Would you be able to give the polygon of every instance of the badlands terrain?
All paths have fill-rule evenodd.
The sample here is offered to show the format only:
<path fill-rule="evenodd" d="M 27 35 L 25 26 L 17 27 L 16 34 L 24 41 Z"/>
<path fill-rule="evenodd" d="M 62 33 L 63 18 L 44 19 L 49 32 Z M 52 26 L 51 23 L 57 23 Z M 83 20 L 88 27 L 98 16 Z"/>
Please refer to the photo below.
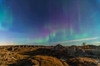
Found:
<path fill-rule="evenodd" d="M 88 45 L 82 46 L 74 46 L 76 45 L 70 46 L 64 46 L 59 44 L 55 46 L 44 46 L 28 45 L 24 45 L 8 46 L 0 46 L 0 66 L 100 66 L 99 63 L 100 55 L 99 46 Z"/>

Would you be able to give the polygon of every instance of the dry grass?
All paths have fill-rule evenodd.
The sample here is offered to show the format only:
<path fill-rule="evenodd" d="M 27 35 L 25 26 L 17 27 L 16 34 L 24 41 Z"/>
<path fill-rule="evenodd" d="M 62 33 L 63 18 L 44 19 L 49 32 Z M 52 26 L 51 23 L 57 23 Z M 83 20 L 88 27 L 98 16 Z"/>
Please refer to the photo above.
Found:
<path fill-rule="evenodd" d="M 97 66 L 98 65 L 96 60 L 94 59 L 83 57 L 79 57 L 75 58 L 72 58 L 67 61 L 70 65 L 75 66 Z"/>
<path fill-rule="evenodd" d="M 64 58 L 63 60 L 68 58 L 67 51 L 66 49 L 63 49 L 63 50 L 61 49 L 61 50 L 52 50 L 53 47 L 0 47 L 0 66 L 24 66 L 24 65 L 32 66 L 33 65 L 33 66 L 70 66 L 68 64 L 76 64 L 75 66 L 82 66 L 82 65 L 86 66 L 87 65 L 87 62 L 89 66 L 92 64 L 94 64 L 95 65 L 96 61 L 93 59 L 83 57 L 83 58 L 79 57 L 78 58 L 72 58 L 70 59 L 65 62 L 65 61 L 62 61 L 61 58 Z M 66 62 L 68 62 L 68 64 Z M 89 65 L 90 64 L 90 65 Z"/>

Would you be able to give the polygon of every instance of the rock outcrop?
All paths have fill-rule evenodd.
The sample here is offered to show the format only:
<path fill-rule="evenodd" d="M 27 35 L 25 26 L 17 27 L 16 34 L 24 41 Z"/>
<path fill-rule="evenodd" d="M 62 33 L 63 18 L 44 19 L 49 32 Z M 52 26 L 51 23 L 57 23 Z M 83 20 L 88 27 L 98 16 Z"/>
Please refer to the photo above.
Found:
<path fill-rule="evenodd" d="M 65 48 L 65 47 L 59 44 L 55 46 L 52 50 L 61 50 Z"/>
<path fill-rule="evenodd" d="M 72 46 L 68 48 L 67 51 L 69 56 L 77 57 L 80 56 L 84 56 L 86 54 L 84 50 L 76 46 Z"/>

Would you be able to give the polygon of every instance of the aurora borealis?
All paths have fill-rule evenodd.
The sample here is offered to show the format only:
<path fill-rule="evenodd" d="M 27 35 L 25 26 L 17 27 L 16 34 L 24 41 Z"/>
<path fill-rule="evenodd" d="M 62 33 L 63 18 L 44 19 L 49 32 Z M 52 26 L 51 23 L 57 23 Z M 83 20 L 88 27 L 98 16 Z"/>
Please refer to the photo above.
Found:
<path fill-rule="evenodd" d="M 100 42 L 100 0 L 0 0 L 0 43 L 1 45 L 6 44 L 36 44 L 53 45 L 57 43 L 60 43 L 65 45 L 69 45 L 74 44 L 79 45 L 83 43 L 81 42 L 85 42 L 89 44 L 94 44 L 98 45 Z"/>

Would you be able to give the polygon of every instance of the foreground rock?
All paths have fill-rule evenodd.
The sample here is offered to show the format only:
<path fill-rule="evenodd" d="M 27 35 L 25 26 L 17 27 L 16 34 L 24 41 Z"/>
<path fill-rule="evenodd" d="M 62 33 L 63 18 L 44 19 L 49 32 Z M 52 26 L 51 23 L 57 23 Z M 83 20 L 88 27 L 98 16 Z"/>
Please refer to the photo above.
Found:
<path fill-rule="evenodd" d="M 96 60 L 89 58 L 82 57 L 78 57 L 76 58 L 72 58 L 68 60 L 67 61 L 69 65 L 74 66 L 98 66 L 98 64 Z"/>
<path fill-rule="evenodd" d="M 34 56 L 31 58 L 25 59 L 17 61 L 17 63 L 11 65 L 14 66 L 70 66 L 65 62 L 60 60 L 54 57 L 49 56 L 45 56 L 37 55 L 38 56 Z"/>

